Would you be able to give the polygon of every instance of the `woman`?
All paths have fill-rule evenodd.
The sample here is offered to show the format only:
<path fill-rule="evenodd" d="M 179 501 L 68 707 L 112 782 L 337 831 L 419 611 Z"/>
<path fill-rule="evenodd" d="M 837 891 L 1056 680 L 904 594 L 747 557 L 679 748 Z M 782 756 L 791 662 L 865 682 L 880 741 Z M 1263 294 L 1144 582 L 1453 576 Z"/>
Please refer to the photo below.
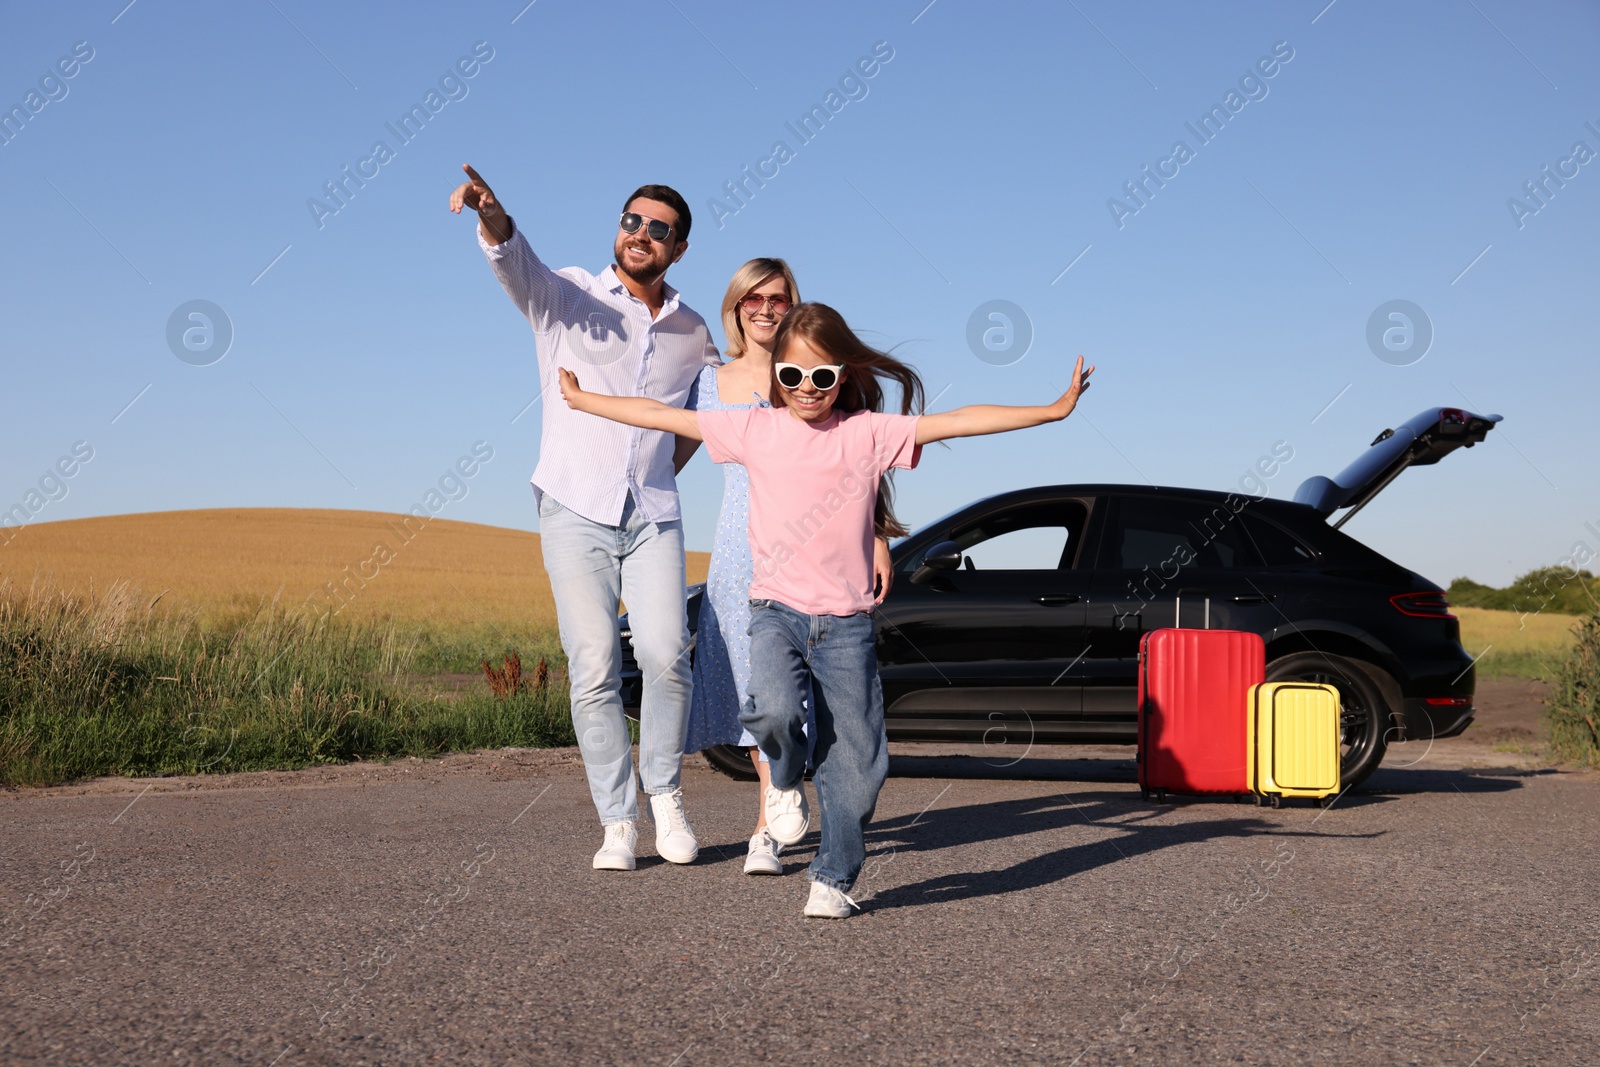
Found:
<path fill-rule="evenodd" d="M 748 749 L 759 779 L 756 823 L 743 871 L 752 875 L 781 875 L 780 845 L 768 834 L 762 800 L 770 783 L 769 768 L 752 735 L 739 724 L 739 713 L 746 700 L 750 675 L 749 598 L 753 567 L 748 537 L 749 495 L 747 469 L 737 464 L 724 464 L 724 492 L 696 638 L 692 703 L 684 752 L 694 752 L 719 744 L 735 744 Z M 686 406 L 694 410 L 717 411 L 770 406 L 772 352 L 780 321 L 800 299 L 793 273 L 783 259 L 757 258 L 736 270 L 721 304 L 728 362 L 702 370 Z M 876 540 L 874 568 L 880 603 L 892 579 L 886 538 Z"/>

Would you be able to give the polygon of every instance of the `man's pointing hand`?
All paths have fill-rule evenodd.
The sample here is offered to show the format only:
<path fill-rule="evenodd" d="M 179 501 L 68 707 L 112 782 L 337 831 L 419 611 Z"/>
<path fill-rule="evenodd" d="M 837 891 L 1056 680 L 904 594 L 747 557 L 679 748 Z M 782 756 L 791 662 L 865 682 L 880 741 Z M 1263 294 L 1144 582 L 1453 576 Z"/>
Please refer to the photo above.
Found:
<path fill-rule="evenodd" d="M 511 236 L 511 227 L 509 219 L 490 187 L 470 165 L 462 163 L 462 168 L 470 180 L 460 185 L 452 192 L 449 205 L 452 212 L 459 214 L 464 206 L 472 209 L 479 214 L 481 230 L 485 239 L 492 244 L 501 244 Z"/>

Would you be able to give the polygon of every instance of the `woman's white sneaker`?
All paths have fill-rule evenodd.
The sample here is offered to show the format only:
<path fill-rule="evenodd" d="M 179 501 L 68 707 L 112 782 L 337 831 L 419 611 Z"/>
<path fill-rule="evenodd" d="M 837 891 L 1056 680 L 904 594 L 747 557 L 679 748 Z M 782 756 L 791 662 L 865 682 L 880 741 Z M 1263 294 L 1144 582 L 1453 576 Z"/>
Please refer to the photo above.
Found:
<path fill-rule="evenodd" d="M 802 788 L 782 789 L 768 785 L 764 795 L 764 809 L 768 832 L 776 842 L 782 845 L 793 845 L 802 840 L 809 829 L 809 807 Z"/>
<path fill-rule="evenodd" d="M 667 793 L 650 795 L 650 805 L 656 828 L 656 846 L 658 854 L 669 862 L 677 864 L 690 864 L 698 857 L 698 842 L 689 826 L 683 806 L 681 789 Z"/>
<path fill-rule="evenodd" d="M 763 827 L 750 840 L 747 856 L 743 870 L 746 875 L 782 875 L 782 864 L 778 856 L 782 847 Z"/>
<path fill-rule="evenodd" d="M 610 870 L 633 871 L 636 866 L 635 852 L 637 841 L 636 827 L 634 821 L 626 821 L 606 825 L 603 847 L 593 857 L 593 868 L 597 870 Z"/>
<path fill-rule="evenodd" d="M 859 910 L 859 906 L 849 897 L 839 890 L 820 882 L 812 881 L 810 888 L 810 894 L 803 913 L 805 917 L 838 918 L 850 917 L 852 909 Z"/>

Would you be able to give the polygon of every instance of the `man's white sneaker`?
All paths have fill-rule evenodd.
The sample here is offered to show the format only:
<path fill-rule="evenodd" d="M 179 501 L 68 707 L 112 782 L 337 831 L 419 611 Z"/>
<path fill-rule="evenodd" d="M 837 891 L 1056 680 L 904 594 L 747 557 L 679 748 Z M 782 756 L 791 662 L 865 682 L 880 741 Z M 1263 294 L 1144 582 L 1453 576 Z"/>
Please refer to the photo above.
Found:
<path fill-rule="evenodd" d="M 689 864 L 698 857 L 698 842 L 689 826 L 682 802 L 682 795 L 680 789 L 669 793 L 657 794 L 650 796 L 650 805 L 656 828 L 656 848 L 659 855 L 669 862 L 677 864 Z"/>
<path fill-rule="evenodd" d="M 849 897 L 837 889 L 820 882 L 812 881 L 810 889 L 810 894 L 803 913 L 805 917 L 836 918 L 845 918 L 851 915 L 852 909 L 859 910 L 859 906 Z"/>
<path fill-rule="evenodd" d="M 606 825 L 603 847 L 593 857 L 593 868 L 597 870 L 612 870 L 633 871 L 636 865 L 635 854 L 637 839 L 636 827 L 633 820 Z"/>
<path fill-rule="evenodd" d="M 764 795 L 764 809 L 768 832 L 779 845 L 792 845 L 803 839 L 809 828 L 809 807 L 802 788 L 782 789 L 768 785 Z"/>
<path fill-rule="evenodd" d="M 782 846 L 775 841 L 764 827 L 750 839 L 747 856 L 743 870 L 746 875 L 781 875 L 782 865 L 779 856 Z"/>

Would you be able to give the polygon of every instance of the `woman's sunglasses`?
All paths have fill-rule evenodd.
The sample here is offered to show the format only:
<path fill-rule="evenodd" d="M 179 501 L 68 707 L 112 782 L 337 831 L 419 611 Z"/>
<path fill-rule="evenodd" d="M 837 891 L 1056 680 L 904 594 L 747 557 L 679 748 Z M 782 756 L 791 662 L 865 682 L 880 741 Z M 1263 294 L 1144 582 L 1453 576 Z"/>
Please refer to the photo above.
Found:
<path fill-rule="evenodd" d="M 764 306 L 770 305 L 772 312 L 781 318 L 792 308 L 793 304 L 788 298 L 780 296 L 772 296 L 750 295 L 740 300 L 739 304 L 746 313 L 753 315 L 761 311 Z"/>
<path fill-rule="evenodd" d="M 651 219 L 633 212 L 624 212 L 620 218 L 620 227 L 622 231 L 630 235 L 638 232 L 642 225 L 647 223 L 646 232 L 653 241 L 660 242 L 665 242 L 672 230 L 671 226 L 659 220 Z"/>
<path fill-rule="evenodd" d="M 836 387 L 842 378 L 844 365 L 827 365 L 815 367 L 807 370 L 796 364 L 784 362 L 774 363 L 775 372 L 778 383 L 785 388 L 791 390 L 798 389 L 807 378 L 818 391 L 826 392 Z"/>

